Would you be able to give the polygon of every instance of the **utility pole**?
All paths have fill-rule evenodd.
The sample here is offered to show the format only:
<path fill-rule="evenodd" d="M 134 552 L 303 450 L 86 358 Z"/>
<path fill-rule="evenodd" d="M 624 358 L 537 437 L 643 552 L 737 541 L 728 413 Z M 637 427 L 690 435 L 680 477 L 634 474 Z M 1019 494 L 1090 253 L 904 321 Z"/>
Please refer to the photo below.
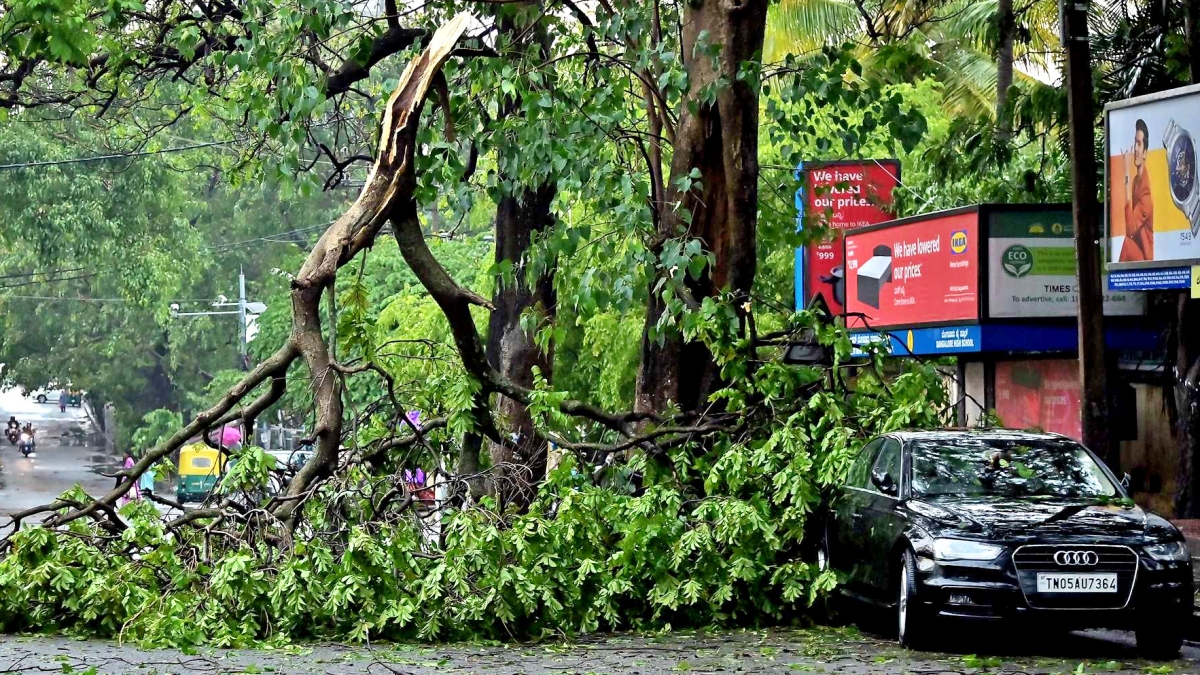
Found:
<path fill-rule="evenodd" d="M 247 306 L 245 284 L 245 278 L 243 269 L 239 266 L 239 291 L 238 306 L 239 328 L 239 368 L 243 370 L 248 370 L 247 348 L 248 334 L 247 316 L 246 312 Z"/>
<path fill-rule="evenodd" d="M 1077 264 L 1079 309 L 1078 324 L 1078 348 L 1083 400 L 1081 405 L 1083 442 L 1106 461 L 1112 470 L 1119 472 L 1119 446 L 1111 442 L 1104 333 L 1103 296 L 1098 219 L 1100 205 L 1097 200 L 1092 79 L 1088 25 L 1088 0 L 1060 0 L 1061 37 L 1066 56 L 1065 81 L 1068 93 L 1068 122 L 1072 173 L 1073 219 Z"/>
<path fill-rule="evenodd" d="M 181 312 L 179 302 L 171 303 L 170 308 L 171 316 L 180 317 L 237 315 L 238 319 L 238 359 L 237 368 L 241 370 L 249 370 L 249 365 L 247 345 L 249 337 L 248 333 L 250 314 L 258 315 L 266 311 L 266 304 L 259 302 L 247 302 L 244 272 L 239 268 L 238 284 L 239 288 L 239 295 L 236 302 L 229 302 L 222 294 L 217 301 L 211 303 L 211 307 L 227 307 L 236 306 L 236 310 Z M 197 301 L 179 301 L 183 302 L 199 302 Z"/>

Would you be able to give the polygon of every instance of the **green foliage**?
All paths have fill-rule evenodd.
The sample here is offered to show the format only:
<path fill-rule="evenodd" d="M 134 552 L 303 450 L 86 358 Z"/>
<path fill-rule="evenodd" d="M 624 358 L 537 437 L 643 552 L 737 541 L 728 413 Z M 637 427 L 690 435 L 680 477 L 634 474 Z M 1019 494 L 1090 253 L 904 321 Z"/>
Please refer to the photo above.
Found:
<path fill-rule="evenodd" d="M 182 416 L 177 412 L 164 409 L 158 409 L 150 412 L 142 417 L 143 425 L 137 428 L 132 435 L 132 449 L 137 453 L 145 452 L 167 439 L 177 431 L 183 424 Z"/>
<path fill-rule="evenodd" d="M 896 376 L 882 379 L 883 356 L 874 356 L 849 371 L 784 366 L 771 358 L 718 394 L 751 425 L 744 432 L 675 447 L 662 459 L 635 454 L 629 466 L 642 476 L 637 491 L 592 486 L 578 478 L 592 469 L 580 458 L 568 457 L 542 485 L 533 504 L 523 513 L 496 513 L 493 502 L 444 514 L 441 544 L 434 547 L 412 513 L 382 521 L 369 519 L 382 487 L 353 472 L 354 492 L 320 494 L 344 524 L 322 535 L 328 520 L 312 511 L 316 533 L 296 541 L 291 551 L 268 553 L 266 543 L 206 544 L 204 533 L 184 528 L 167 538 L 152 506 L 134 502 L 124 511 L 132 526 L 115 542 L 86 537 L 94 526 L 75 520 L 72 536 L 31 527 L 15 535 L 12 552 L 0 561 L 0 630 L 62 630 L 132 639 L 155 645 L 230 645 L 324 637 L 434 640 L 527 637 L 617 629 L 776 623 L 798 616 L 836 581 L 803 557 L 804 527 L 827 486 L 840 482 L 855 452 L 870 435 L 905 427 L 937 425 L 948 405 L 936 369 L 913 361 L 895 364 Z M 254 490 L 265 484 L 268 457 L 255 447 L 240 453 L 221 489 Z M 562 430 L 565 421 L 552 411 L 559 395 L 541 383 L 532 409 L 546 429 Z M 846 334 L 827 327 L 820 334 L 841 363 L 851 352 Z"/>

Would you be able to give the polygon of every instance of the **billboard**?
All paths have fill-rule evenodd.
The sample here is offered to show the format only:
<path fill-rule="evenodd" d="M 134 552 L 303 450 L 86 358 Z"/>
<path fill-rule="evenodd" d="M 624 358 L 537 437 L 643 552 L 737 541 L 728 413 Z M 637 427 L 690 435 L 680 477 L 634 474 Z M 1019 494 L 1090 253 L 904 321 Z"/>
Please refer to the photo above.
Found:
<path fill-rule="evenodd" d="M 975 325 L 921 328 L 893 331 L 851 333 L 852 355 L 858 357 L 866 355 L 860 347 L 870 344 L 880 344 L 883 352 L 891 355 L 904 356 L 940 355 L 978 352 L 982 351 L 982 327 Z"/>
<path fill-rule="evenodd" d="M 1078 361 L 1071 359 L 1047 360 L 999 361 L 995 363 L 995 412 L 1006 427 L 1023 429 L 1036 428 L 1078 439 L 1082 438 L 1081 415 L 1081 399 L 1082 391 Z"/>
<path fill-rule="evenodd" d="M 1197 139 L 1192 134 L 1200 134 L 1200 86 L 1193 86 L 1113 103 L 1106 107 L 1106 247 L 1110 269 L 1124 271 L 1133 268 L 1180 268 L 1200 260 L 1200 178 L 1197 174 Z"/>
<path fill-rule="evenodd" d="M 816 296 L 822 296 L 832 315 L 840 315 L 844 309 L 845 283 L 843 252 L 840 237 L 843 230 L 876 224 L 892 219 L 890 212 L 894 190 L 899 183 L 900 165 L 898 159 L 854 160 L 825 163 L 804 163 L 797 169 L 802 185 L 796 196 L 799 228 L 816 227 L 828 230 L 826 238 L 798 250 L 796 262 L 797 310 L 802 309 Z"/>
<path fill-rule="evenodd" d="M 979 320 L 979 300 L 980 263 L 978 210 L 941 213 L 887 225 L 848 232 L 844 235 L 847 326 L 853 328 L 874 328 L 974 321 Z"/>
<path fill-rule="evenodd" d="M 1000 319 L 1023 318 L 1073 317 L 1078 315 L 1078 286 L 1071 210 L 1064 206 L 1045 210 L 1003 210 L 990 212 L 988 227 L 987 258 L 988 293 L 987 316 Z M 1144 294 L 1123 290 L 1108 290 L 1104 296 L 1104 314 L 1111 316 L 1133 316 L 1146 314 L 1146 299 Z"/>

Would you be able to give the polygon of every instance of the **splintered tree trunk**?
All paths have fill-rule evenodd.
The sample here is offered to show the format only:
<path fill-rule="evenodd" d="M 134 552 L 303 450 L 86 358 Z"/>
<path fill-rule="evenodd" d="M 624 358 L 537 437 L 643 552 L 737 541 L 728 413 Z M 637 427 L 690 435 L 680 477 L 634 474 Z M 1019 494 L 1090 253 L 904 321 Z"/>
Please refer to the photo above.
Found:
<path fill-rule="evenodd" d="M 758 107 L 759 90 L 754 69 L 740 74 L 743 64 L 756 63 L 761 56 L 768 0 L 697 0 L 686 5 L 681 50 L 689 77 L 689 89 L 681 108 L 656 249 L 671 238 L 698 238 L 715 257 L 715 264 L 697 280 L 687 282 L 687 290 L 696 302 L 726 290 L 733 293 L 739 313 L 749 297 L 756 270 Z M 641 411 L 661 411 L 675 403 L 684 412 L 700 409 L 719 384 L 719 374 L 711 354 L 702 344 L 685 342 L 679 334 L 668 329 L 665 335 L 654 334 L 666 305 L 661 293 L 670 291 L 668 282 L 650 296 L 642 347 L 642 358 L 638 376 L 636 408 Z M 698 182 L 685 191 L 681 182 L 695 169 L 699 172 Z M 718 81 L 715 99 L 709 93 Z"/>

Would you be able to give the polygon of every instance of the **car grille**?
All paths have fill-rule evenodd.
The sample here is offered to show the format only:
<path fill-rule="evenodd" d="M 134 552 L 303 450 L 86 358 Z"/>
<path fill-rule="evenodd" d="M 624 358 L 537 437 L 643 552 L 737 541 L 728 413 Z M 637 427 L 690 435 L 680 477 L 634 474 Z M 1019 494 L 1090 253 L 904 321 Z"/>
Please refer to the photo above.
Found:
<path fill-rule="evenodd" d="M 1020 586 L 1030 607 L 1041 609 L 1119 609 L 1128 605 L 1135 584 L 1139 562 L 1136 553 L 1126 546 L 1086 545 L 1027 545 L 1017 548 L 1012 557 Z M 1117 593 L 1039 593 L 1037 587 L 1037 576 L 1038 572 L 1063 573 L 1116 573 L 1118 585 Z M 1095 553 L 1097 562 L 1089 565 L 1060 565 L 1055 560 L 1055 554 L 1065 551 Z"/>

